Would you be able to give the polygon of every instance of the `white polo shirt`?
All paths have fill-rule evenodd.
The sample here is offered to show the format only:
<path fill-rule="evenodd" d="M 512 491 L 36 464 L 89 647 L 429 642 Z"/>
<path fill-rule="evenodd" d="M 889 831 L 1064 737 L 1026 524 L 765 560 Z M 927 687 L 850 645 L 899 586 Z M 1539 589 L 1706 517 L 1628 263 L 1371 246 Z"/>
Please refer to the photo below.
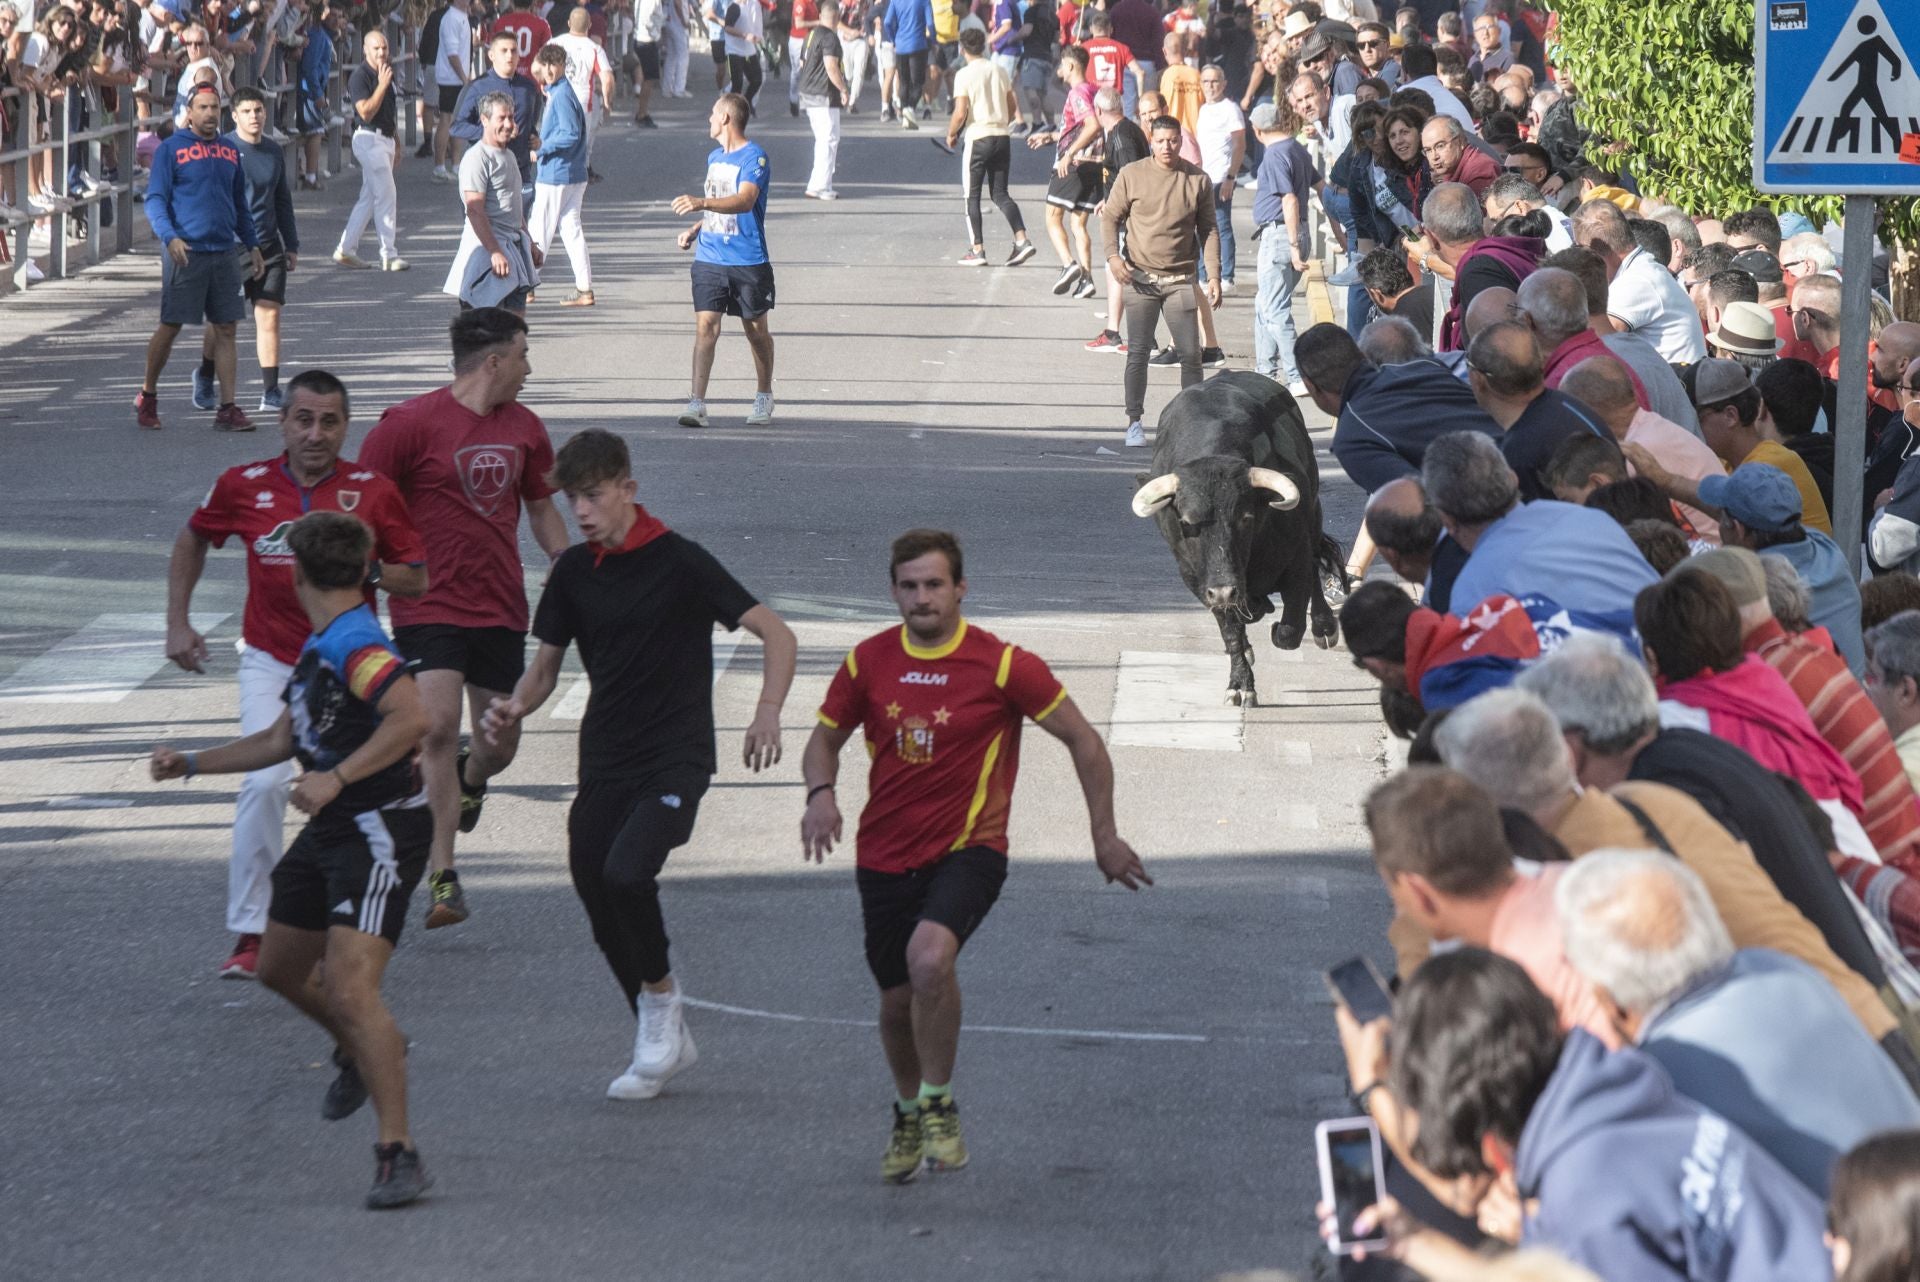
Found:
<path fill-rule="evenodd" d="M 1698 314 L 1682 286 L 1665 267 L 1637 246 L 1624 260 L 1609 286 L 1607 313 L 1630 331 L 1643 335 L 1669 364 L 1690 364 L 1706 358 L 1705 341 Z"/>

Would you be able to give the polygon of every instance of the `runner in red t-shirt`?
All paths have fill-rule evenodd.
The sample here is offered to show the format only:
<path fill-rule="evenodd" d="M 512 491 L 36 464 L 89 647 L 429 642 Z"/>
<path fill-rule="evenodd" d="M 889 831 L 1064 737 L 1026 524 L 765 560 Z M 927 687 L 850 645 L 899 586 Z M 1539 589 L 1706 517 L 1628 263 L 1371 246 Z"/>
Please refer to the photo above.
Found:
<path fill-rule="evenodd" d="M 512 763 L 518 733 L 502 734 L 497 743 L 476 736 L 469 751 L 459 749 L 463 691 L 476 727 L 492 699 L 510 693 L 523 671 L 528 612 L 518 538 L 522 508 L 536 540 L 551 559 L 565 551 L 570 538 L 546 477 L 555 457 L 542 421 L 516 400 L 529 371 L 524 320 L 500 308 L 461 311 L 451 327 L 455 377 L 451 386 L 389 408 L 361 446 L 361 462 L 394 479 L 427 543 L 433 585 L 419 601 L 394 603 L 394 642 L 415 665 L 420 691 L 433 725 L 422 744 L 422 769 L 434 818 L 434 837 L 429 869 L 429 929 L 465 921 L 468 911 L 453 865 L 454 830 L 473 831 L 484 799 L 486 781 Z"/>
<path fill-rule="evenodd" d="M 192 595 L 205 567 L 208 550 L 238 536 L 247 554 L 247 588 L 239 669 L 241 734 L 250 735 L 270 728 L 285 709 L 282 697 L 312 625 L 292 585 L 294 557 L 285 537 L 293 522 L 311 510 L 351 513 L 373 529 L 376 560 L 369 569 L 365 599 L 372 604 L 376 584 L 397 598 L 416 597 L 427 588 L 426 553 L 397 488 L 383 476 L 339 455 L 348 431 L 349 408 L 346 388 L 330 373 L 312 369 L 292 379 L 280 419 L 286 450 L 280 456 L 231 468 L 220 476 L 175 541 L 168 572 L 167 656 L 183 669 L 201 673 L 208 658 L 208 645 L 189 620 Z M 254 979 L 270 898 L 270 878 L 283 853 L 283 824 L 292 769 L 284 763 L 246 774 L 238 792 L 232 835 L 226 925 L 239 939 L 219 973 L 227 978 Z"/>
<path fill-rule="evenodd" d="M 1134 79 L 1137 93 L 1148 88 L 1132 52 L 1126 45 L 1113 38 L 1111 21 L 1103 14 L 1092 19 L 1089 25 L 1092 36 L 1081 44 L 1089 59 L 1087 79 L 1096 89 L 1109 88 L 1125 96 L 1124 80 L 1129 76 Z"/>
<path fill-rule="evenodd" d="M 880 1031 L 898 1094 L 882 1178 L 899 1184 L 913 1180 L 921 1169 L 957 1169 L 968 1161 L 950 1088 L 961 1022 L 961 998 L 955 972 L 958 952 L 995 903 L 1007 871 L 1007 829 L 1023 719 L 1031 718 L 1068 746 L 1087 800 L 1097 866 L 1107 879 L 1134 889 L 1151 882 L 1136 854 L 1114 829 L 1111 762 L 1102 741 L 1041 659 L 968 624 L 959 611 L 966 592 L 961 551 L 952 534 L 914 529 L 893 543 L 892 592 L 905 624 L 863 641 L 851 651 L 833 679 L 802 762 L 808 793 L 802 831 L 804 856 L 822 862 L 843 832 L 834 792 L 840 750 L 861 726 L 871 762 L 868 802 L 860 818 L 855 850 L 868 965 L 881 991 Z"/>
<path fill-rule="evenodd" d="M 535 12 L 533 0 L 513 0 L 512 9 L 497 21 L 490 36 L 505 31 L 514 34 L 520 63 L 523 67 L 530 66 L 534 57 L 552 38 L 552 32 L 548 23 Z"/>

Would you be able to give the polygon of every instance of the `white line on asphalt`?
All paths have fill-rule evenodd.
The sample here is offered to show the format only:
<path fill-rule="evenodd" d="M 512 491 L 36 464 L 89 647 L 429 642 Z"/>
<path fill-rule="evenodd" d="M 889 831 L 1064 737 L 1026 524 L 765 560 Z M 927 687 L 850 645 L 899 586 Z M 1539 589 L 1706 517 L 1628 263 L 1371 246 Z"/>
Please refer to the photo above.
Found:
<path fill-rule="evenodd" d="M 1121 651 L 1108 741 L 1113 746 L 1120 746 L 1239 752 L 1243 749 L 1241 709 L 1224 704 L 1225 662 L 1221 656 L 1155 652 Z"/>
<path fill-rule="evenodd" d="M 1212 1040 L 1205 1035 L 1166 1033 L 1130 1032 L 1068 1028 L 1043 1028 L 966 1024 L 966 1032 L 1048 1037 L 1076 1037 L 1141 1042 L 1203 1044 Z M 784 1022 L 865 1028 L 877 1028 L 877 1021 L 860 1019 L 808 1016 L 790 1013 L 768 1011 L 691 998 L 682 997 L 685 1006 L 719 1013 Z"/>
<path fill-rule="evenodd" d="M 165 654 L 166 620 L 164 613 L 108 613 L 99 615 L 70 637 L 23 664 L 0 685 L 0 704 L 101 703 L 119 703 L 169 664 Z M 193 619 L 193 625 L 203 635 L 211 632 L 230 616 L 221 614 Z"/>
<path fill-rule="evenodd" d="M 583 718 L 590 690 L 590 682 L 584 675 L 575 680 L 549 714 L 552 719 L 577 721 Z M 740 640 L 739 632 L 717 631 L 713 644 L 713 681 L 716 688 L 721 677 L 727 669 Z"/>

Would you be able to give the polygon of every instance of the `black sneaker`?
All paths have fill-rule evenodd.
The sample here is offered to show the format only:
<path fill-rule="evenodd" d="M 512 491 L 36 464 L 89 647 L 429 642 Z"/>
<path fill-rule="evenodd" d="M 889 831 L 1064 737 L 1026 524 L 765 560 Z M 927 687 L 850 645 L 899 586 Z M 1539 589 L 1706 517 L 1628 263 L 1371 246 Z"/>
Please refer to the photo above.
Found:
<path fill-rule="evenodd" d="M 1216 347 L 1205 347 L 1202 352 L 1201 363 L 1204 368 L 1224 368 L 1227 364 L 1227 358 L 1222 348 Z"/>
<path fill-rule="evenodd" d="M 366 1206 L 371 1209 L 387 1209 L 406 1205 L 418 1199 L 433 1185 L 433 1179 L 426 1171 L 416 1150 L 396 1143 L 375 1145 L 376 1169 L 374 1181 L 366 1196 Z"/>
<path fill-rule="evenodd" d="M 1180 364 L 1180 355 L 1176 347 L 1170 345 L 1162 348 L 1149 358 L 1149 364 L 1153 366 L 1176 366 Z"/>
<path fill-rule="evenodd" d="M 459 832 L 471 833 L 476 827 L 484 805 L 488 785 L 482 783 L 476 787 L 468 784 L 464 777 L 464 770 L 470 755 L 470 750 L 462 749 L 457 756 L 456 767 L 460 796 Z"/>
<path fill-rule="evenodd" d="M 799 114 L 799 105 L 795 102 L 789 102 L 790 112 L 790 116 L 797 117 Z"/>
<path fill-rule="evenodd" d="M 430 158 L 433 154 L 432 143 L 430 139 L 421 142 L 414 153 L 415 158 Z"/>
<path fill-rule="evenodd" d="M 1052 291 L 1055 295 L 1064 296 L 1072 290 L 1082 275 L 1080 267 L 1076 264 L 1070 263 L 1063 270 L 1061 275 L 1053 285 Z"/>
<path fill-rule="evenodd" d="M 1037 254 L 1037 245 L 1030 240 L 1015 243 L 1007 265 L 1012 266 L 1020 265 Z"/>
<path fill-rule="evenodd" d="M 329 1121 L 341 1120 L 358 1111 L 368 1100 L 368 1091 L 352 1060 L 337 1046 L 332 1055 L 333 1063 L 341 1070 L 329 1086 L 323 1099 L 322 1118 Z"/>

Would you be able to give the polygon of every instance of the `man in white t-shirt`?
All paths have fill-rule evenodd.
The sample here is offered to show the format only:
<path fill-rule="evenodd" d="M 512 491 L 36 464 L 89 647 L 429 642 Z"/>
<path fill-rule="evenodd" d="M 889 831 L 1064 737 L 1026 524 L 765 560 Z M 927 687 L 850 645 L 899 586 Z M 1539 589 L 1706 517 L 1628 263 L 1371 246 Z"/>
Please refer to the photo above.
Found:
<path fill-rule="evenodd" d="M 1201 165 L 1215 189 L 1215 218 L 1220 240 L 1221 285 L 1223 294 L 1233 292 L 1235 276 L 1235 244 L 1232 223 L 1232 202 L 1236 177 L 1245 155 L 1245 118 L 1238 105 L 1226 96 L 1226 73 L 1219 64 L 1208 64 L 1201 72 L 1202 103 L 1198 115 L 1196 137 L 1201 153 Z M 1199 265 L 1199 280 L 1207 280 L 1204 260 Z"/>
<path fill-rule="evenodd" d="M 613 92 L 613 75 L 610 61 L 601 46 L 590 37 L 591 14 L 583 4 L 570 10 L 567 17 L 567 34 L 555 36 L 552 41 L 566 52 L 568 60 L 567 79 L 579 100 L 585 116 L 589 166 L 598 123 Z M 590 180 L 598 177 L 589 169 Z"/>
<path fill-rule="evenodd" d="M 452 0 L 440 21 L 438 50 L 434 66 L 434 81 L 437 92 L 438 116 L 434 136 L 434 179 L 451 183 L 457 179 L 452 166 L 459 159 L 461 148 L 450 135 L 450 127 L 461 91 L 472 75 L 473 28 L 469 16 L 470 0 Z"/>
<path fill-rule="evenodd" d="M 1571 219 L 1575 243 L 1596 253 L 1606 262 L 1611 273 L 1606 320 L 1615 332 L 1635 332 L 1652 344 L 1666 362 L 1679 366 L 1704 360 L 1707 352 L 1698 312 L 1685 290 L 1663 265 L 1637 246 L 1622 210 L 1605 200 L 1590 200 L 1576 209 Z"/>

